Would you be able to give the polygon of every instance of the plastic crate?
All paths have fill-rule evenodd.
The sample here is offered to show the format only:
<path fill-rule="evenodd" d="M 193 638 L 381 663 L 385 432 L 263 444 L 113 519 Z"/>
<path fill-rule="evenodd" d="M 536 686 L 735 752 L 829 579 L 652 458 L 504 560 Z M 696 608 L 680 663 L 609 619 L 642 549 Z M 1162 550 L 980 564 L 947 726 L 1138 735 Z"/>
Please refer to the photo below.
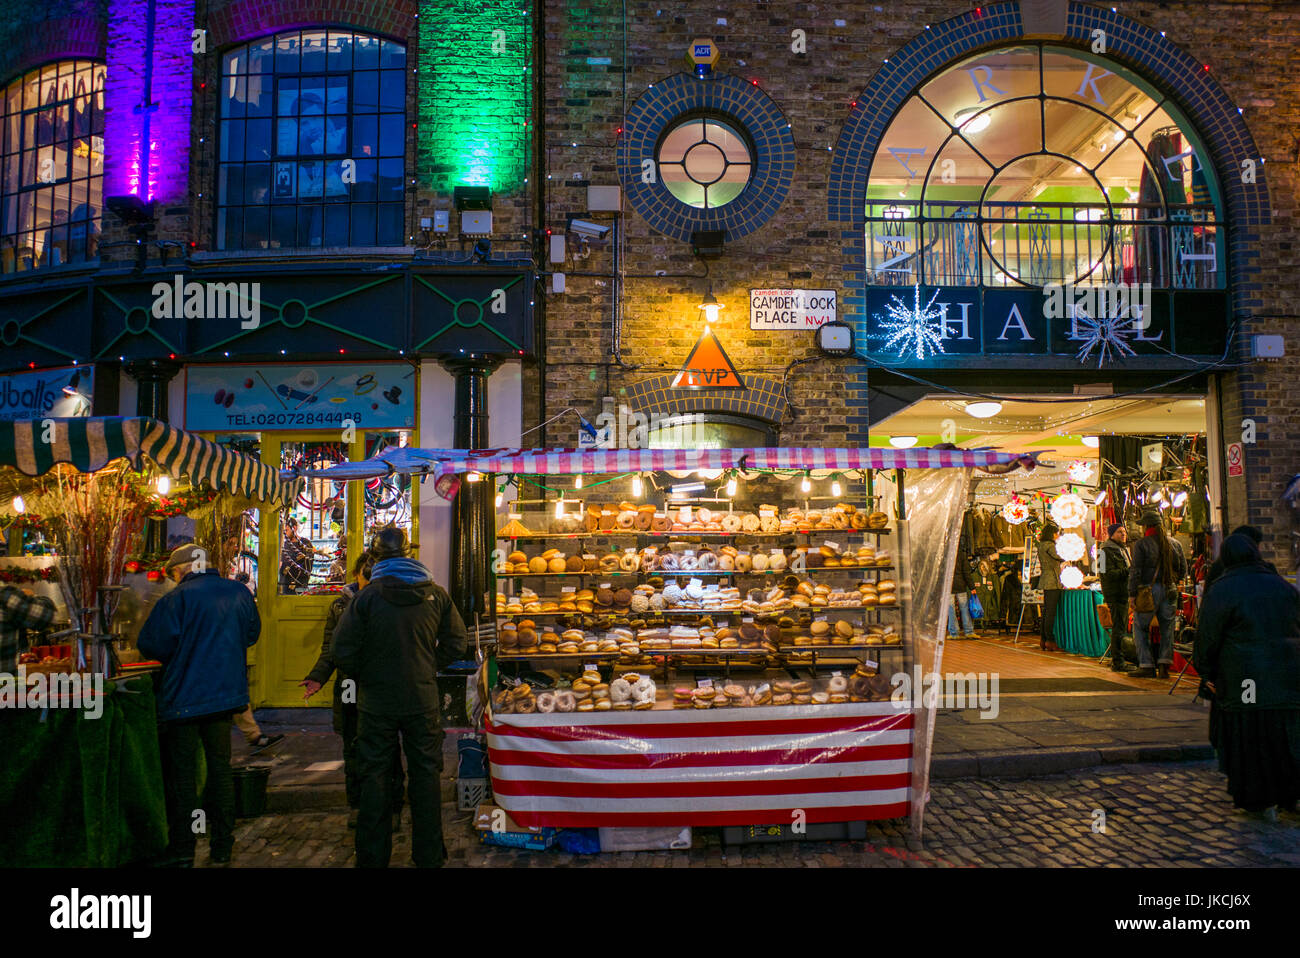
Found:
<path fill-rule="evenodd" d="M 867 833 L 866 822 L 807 823 L 802 833 L 794 833 L 792 824 L 737 826 L 724 826 L 722 830 L 723 844 L 730 845 L 800 841 L 865 840 Z"/>
<path fill-rule="evenodd" d="M 456 783 L 457 787 L 457 806 L 460 811 L 473 811 L 481 804 L 487 801 L 490 796 L 490 781 L 485 778 L 458 778 Z"/>

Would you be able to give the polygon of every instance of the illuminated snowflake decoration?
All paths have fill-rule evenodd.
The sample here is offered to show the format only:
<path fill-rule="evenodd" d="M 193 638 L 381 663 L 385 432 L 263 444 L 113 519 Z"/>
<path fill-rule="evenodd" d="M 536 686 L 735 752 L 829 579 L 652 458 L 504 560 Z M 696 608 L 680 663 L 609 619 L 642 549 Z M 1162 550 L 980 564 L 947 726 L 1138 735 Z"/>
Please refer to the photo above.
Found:
<path fill-rule="evenodd" d="M 1132 356 L 1137 354 L 1128 344 L 1127 339 L 1133 332 L 1133 320 L 1129 317 L 1103 317 L 1095 319 L 1080 314 L 1077 319 L 1078 327 L 1082 334 L 1082 344 L 1077 354 L 1077 360 L 1081 363 L 1088 361 L 1095 349 L 1097 356 L 1097 369 L 1125 355 Z"/>
<path fill-rule="evenodd" d="M 882 332 L 876 336 L 886 340 L 884 349 L 899 347 L 900 360 L 914 350 L 916 359 L 924 359 L 931 354 L 945 353 L 942 343 L 944 336 L 943 310 L 932 307 L 939 293 L 938 289 L 923 309 L 920 303 L 920 288 L 918 284 L 914 288 L 914 307 L 908 307 L 896 296 L 891 296 L 891 302 L 885 307 L 889 318 L 878 323 Z"/>

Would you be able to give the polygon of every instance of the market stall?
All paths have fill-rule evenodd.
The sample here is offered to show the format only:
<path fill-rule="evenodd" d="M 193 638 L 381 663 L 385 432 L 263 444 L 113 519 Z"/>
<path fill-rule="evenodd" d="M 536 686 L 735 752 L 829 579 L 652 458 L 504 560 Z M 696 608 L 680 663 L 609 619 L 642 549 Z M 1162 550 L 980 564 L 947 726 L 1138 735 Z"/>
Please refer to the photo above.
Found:
<path fill-rule="evenodd" d="M 495 483 L 499 492 L 496 615 L 485 650 L 486 727 L 493 790 L 500 807 L 520 826 L 650 826 L 838 823 L 907 816 L 920 833 L 936 699 L 925 691 L 941 664 L 946 593 L 967 484 L 975 468 L 1003 473 L 1034 460 L 981 449 L 750 449 L 468 452 L 405 449 L 381 460 L 348 464 L 326 473 L 336 479 L 409 472 Z"/>
<path fill-rule="evenodd" d="M 0 806 L 8 810 L 0 846 L 0 864 L 111 866 L 148 857 L 167 843 L 151 672 L 158 664 L 141 663 L 116 622 L 117 609 L 139 599 L 125 582 L 147 518 L 171 513 L 175 501 L 193 502 L 197 537 L 217 567 L 223 561 L 225 516 L 248 502 L 281 503 L 298 488 L 261 463 L 152 419 L 112 417 L 0 422 L 0 525 L 5 525 L 13 558 L 0 560 L 0 579 L 19 588 L 43 587 L 59 608 L 46 636 L 29 636 L 31 649 L 19 656 L 20 677 L 5 676 L 5 694 L 25 701 L 0 724 L 0 752 L 6 771 L 0 778 Z M 206 493 L 186 498 L 182 489 L 167 499 L 172 481 Z M 42 707 L 31 708 L 34 687 L 43 689 Z"/>

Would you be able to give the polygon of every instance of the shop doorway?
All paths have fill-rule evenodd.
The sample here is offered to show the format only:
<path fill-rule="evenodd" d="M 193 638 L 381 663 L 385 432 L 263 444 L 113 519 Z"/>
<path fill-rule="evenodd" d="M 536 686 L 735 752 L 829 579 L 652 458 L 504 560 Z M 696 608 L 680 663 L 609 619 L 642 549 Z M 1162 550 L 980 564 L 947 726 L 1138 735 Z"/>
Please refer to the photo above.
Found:
<path fill-rule="evenodd" d="M 317 478 L 308 479 L 296 501 L 279 511 L 251 510 L 244 515 L 241 547 L 229 575 L 247 574 L 249 587 L 254 590 L 262 623 L 261 639 L 249 653 L 251 695 L 255 707 L 329 706 L 332 701 L 332 681 L 306 704 L 299 684 L 318 659 L 328 609 L 352 579 L 351 569 L 376 529 L 391 524 L 405 529 L 415 543 L 418 524 L 412 507 L 410 477 L 393 477 L 346 483 Z M 345 442 L 338 433 L 287 432 L 215 437 L 261 457 L 263 461 L 278 468 L 317 468 L 376 456 L 389 446 L 410 444 L 409 431 L 358 431 Z"/>
<path fill-rule="evenodd" d="M 946 670 L 997 672 L 1021 686 L 1021 692 L 1106 692 L 1105 685 L 1155 691 L 1153 683 L 1109 671 L 1108 636 L 1097 615 L 1099 551 L 1113 522 L 1125 524 L 1132 541 L 1141 536 L 1140 514 L 1149 510 L 1158 511 L 1185 554 L 1192 575 L 1183 584 L 1182 625 L 1195 623 L 1197 576 L 1213 548 L 1212 518 L 1219 514 L 1217 488 L 1209 467 L 1218 451 L 1210 449 L 1204 394 L 1184 394 L 1129 397 L 1036 395 L 981 405 L 953 394 L 930 394 L 873 425 L 871 444 L 931 446 L 943 442 L 1039 454 L 1039 468 L 1031 473 L 978 477 L 968 491 L 968 540 L 958 560 L 966 569 L 954 573 L 954 592 L 971 585 L 984 615 L 965 620 L 959 601 L 954 601 L 944 659 Z M 1063 530 L 1078 537 L 1066 551 L 1073 556 L 1068 611 L 1052 624 L 1063 652 L 1044 652 L 1040 647 L 1043 594 L 1033 587 L 1041 569 L 1036 552 L 1042 526 L 1052 519 L 1052 503 L 1065 494 L 1077 495 L 1084 507 L 1081 523 Z M 1195 692 L 1195 680 L 1181 684 L 1180 691 Z M 962 641 L 970 626 L 978 639 Z"/>

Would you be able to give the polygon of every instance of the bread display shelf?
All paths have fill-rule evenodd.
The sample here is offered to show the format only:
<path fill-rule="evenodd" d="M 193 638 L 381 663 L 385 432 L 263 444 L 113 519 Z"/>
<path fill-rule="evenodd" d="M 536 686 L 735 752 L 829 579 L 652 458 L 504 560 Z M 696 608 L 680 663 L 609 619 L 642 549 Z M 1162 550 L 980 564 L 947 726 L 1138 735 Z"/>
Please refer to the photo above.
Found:
<path fill-rule="evenodd" d="M 631 658 L 645 657 L 658 658 L 667 656 L 674 657 L 715 656 L 723 657 L 738 656 L 757 656 L 772 657 L 782 653 L 760 648 L 743 649 L 679 648 L 657 649 L 642 649 L 638 656 L 624 656 L 622 652 L 612 652 L 596 653 L 591 652 L 547 653 L 497 652 L 497 659 L 510 661 L 517 660 L 588 659 Z"/>
<path fill-rule="evenodd" d="M 778 654 L 783 655 L 829 651 L 838 652 L 855 652 L 887 650 L 903 650 L 903 644 L 901 638 L 892 642 L 876 644 L 858 644 L 846 645 L 826 644 L 797 646 L 788 644 L 782 644 L 778 646 Z"/>
<path fill-rule="evenodd" d="M 517 541 L 524 540 L 619 538 L 641 538 L 653 540 L 716 539 L 728 540 L 737 539 L 775 539 L 795 535 L 821 535 L 854 534 L 887 535 L 893 532 L 889 529 L 798 529 L 794 531 L 770 533 L 754 532 L 703 532 L 685 531 L 658 533 L 634 530 L 600 530 L 593 532 L 567 533 L 533 533 L 517 536 L 496 535 L 499 540 Z"/>
<path fill-rule="evenodd" d="M 593 571 L 554 573 L 494 573 L 499 578 L 560 578 L 571 577 L 602 578 L 642 576 L 649 578 L 654 576 L 678 578 L 694 578 L 738 576 L 800 575 L 787 568 L 779 570 L 747 571 L 724 570 L 706 571 L 695 569 L 689 571 L 656 569 L 650 572 L 639 571 Z M 857 565 L 853 566 L 825 567 L 809 567 L 818 573 L 828 572 L 833 573 L 842 572 L 893 571 L 897 568 L 893 565 L 881 566 Z"/>
<path fill-rule="evenodd" d="M 737 608 L 717 609 L 667 609 L 635 614 L 611 610 L 598 610 L 590 612 L 569 611 L 497 613 L 497 618 L 525 618 L 561 616 L 575 617 L 588 616 L 620 616 L 620 621 L 671 616 L 717 617 L 750 616 L 757 618 L 775 618 L 795 612 L 809 613 L 818 615 L 834 613 L 877 610 L 886 611 L 901 610 L 902 603 L 888 605 L 816 606 L 807 608 L 779 610 L 768 613 L 754 613 Z"/>

